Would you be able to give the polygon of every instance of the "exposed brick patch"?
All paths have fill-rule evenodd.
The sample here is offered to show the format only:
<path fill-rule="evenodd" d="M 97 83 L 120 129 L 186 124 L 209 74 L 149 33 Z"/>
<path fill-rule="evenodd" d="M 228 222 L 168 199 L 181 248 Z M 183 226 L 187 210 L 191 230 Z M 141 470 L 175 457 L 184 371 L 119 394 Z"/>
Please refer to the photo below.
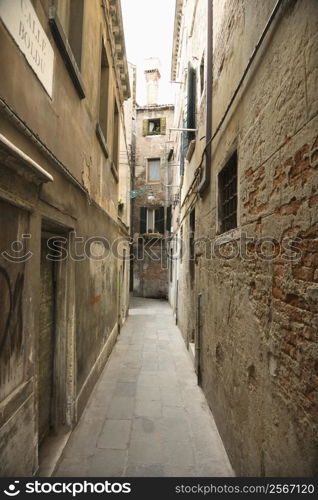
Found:
<path fill-rule="evenodd" d="M 298 201 L 294 196 L 289 203 L 275 209 L 275 214 L 279 216 L 286 215 L 297 215 L 297 213 L 300 207 L 305 200 L 305 198 L 299 200 Z"/>
<path fill-rule="evenodd" d="M 252 179 L 253 175 L 253 169 L 251 167 L 246 171 L 245 175 L 249 182 Z"/>
<path fill-rule="evenodd" d="M 318 203 L 318 194 L 316 194 L 309 198 L 309 202 L 308 203 L 310 208 L 317 205 Z"/>
<path fill-rule="evenodd" d="M 290 320 L 288 321 L 293 321 L 301 323 L 307 326 L 316 328 L 317 322 L 317 317 L 313 312 L 297 308 L 287 303 L 280 300 L 274 301 L 274 308 L 278 311 L 284 314 Z"/>
<path fill-rule="evenodd" d="M 294 185 L 300 184 L 303 186 L 307 181 L 313 173 L 310 162 L 309 149 L 308 144 L 305 144 L 295 153 L 294 158 L 289 171 L 289 182 Z"/>
<path fill-rule="evenodd" d="M 284 166 L 282 165 L 277 165 L 275 168 L 273 179 L 273 186 L 277 186 L 281 184 L 287 177 L 286 171 Z"/>
<path fill-rule="evenodd" d="M 318 150 L 318 136 L 317 136 L 312 146 L 311 150 L 313 150 L 317 148 Z"/>
<path fill-rule="evenodd" d="M 304 281 L 313 281 L 314 277 L 314 269 L 308 267 L 300 266 L 298 267 L 294 267 L 292 271 L 293 276 L 296 280 L 297 279 Z"/>
<path fill-rule="evenodd" d="M 311 162 L 313 165 L 317 165 L 316 164 L 318 161 L 318 149 L 314 151 L 311 156 Z"/>

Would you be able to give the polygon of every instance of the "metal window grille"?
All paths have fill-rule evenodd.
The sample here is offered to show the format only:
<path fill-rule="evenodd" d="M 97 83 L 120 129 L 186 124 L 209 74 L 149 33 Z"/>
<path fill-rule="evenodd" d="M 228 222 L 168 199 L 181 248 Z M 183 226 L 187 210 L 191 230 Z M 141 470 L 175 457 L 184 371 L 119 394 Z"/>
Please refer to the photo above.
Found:
<path fill-rule="evenodd" d="M 221 233 L 237 227 L 237 152 L 235 151 L 219 175 L 219 185 L 220 207 L 220 223 Z"/>

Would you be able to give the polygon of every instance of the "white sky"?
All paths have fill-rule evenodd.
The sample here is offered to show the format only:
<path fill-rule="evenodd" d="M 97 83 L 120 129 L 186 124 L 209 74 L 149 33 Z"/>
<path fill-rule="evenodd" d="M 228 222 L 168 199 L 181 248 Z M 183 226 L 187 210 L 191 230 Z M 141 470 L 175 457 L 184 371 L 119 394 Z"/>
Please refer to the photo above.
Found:
<path fill-rule="evenodd" d="M 137 103 L 141 105 L 145 104 L 146 97 L 145 92 L 146 87 L 144 73 L 144 59 L 151 57 L 158 57 L 161 62 L 161 78 L 159 86 L 159 104 L 174 104 L 174 85 L 170 84 L 171 60 L 173 32 L 175 4 L 175 0 L 121 0 L 125 35 L 126 48 L 128 61 L 137 66 Z"/>

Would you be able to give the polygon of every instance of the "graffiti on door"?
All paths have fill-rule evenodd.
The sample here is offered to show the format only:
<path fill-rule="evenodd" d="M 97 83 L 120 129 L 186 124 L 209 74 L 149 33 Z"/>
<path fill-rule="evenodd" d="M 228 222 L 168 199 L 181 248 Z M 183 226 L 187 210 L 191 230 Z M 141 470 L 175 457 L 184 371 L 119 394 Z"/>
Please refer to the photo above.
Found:
<path fill-rule="evenodd" d="M 20 272 L 14 276 L 10 276 L 6 268 L 0 265 L 0 279 L 1 301 L 0 334 L 0 357 L 3 362 L 8 362 L 12 355 L 14 353 L 18 354 L 22 346 L 23 328 L 22 296 L 24 281 L 24 273 Z"/>

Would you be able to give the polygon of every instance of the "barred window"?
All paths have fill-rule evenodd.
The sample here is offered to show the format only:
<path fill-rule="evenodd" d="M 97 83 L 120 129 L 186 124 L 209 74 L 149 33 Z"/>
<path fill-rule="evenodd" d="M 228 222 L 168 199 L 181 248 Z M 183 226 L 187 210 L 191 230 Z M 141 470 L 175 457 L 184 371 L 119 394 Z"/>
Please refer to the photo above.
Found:
<path fill-rule="evenodd" d="M 221 233 L 237 227 L 237 151 L 235 151 L 219 174 L 218 178 L 219 190 L 219 211 L 220 227 Z"/>

